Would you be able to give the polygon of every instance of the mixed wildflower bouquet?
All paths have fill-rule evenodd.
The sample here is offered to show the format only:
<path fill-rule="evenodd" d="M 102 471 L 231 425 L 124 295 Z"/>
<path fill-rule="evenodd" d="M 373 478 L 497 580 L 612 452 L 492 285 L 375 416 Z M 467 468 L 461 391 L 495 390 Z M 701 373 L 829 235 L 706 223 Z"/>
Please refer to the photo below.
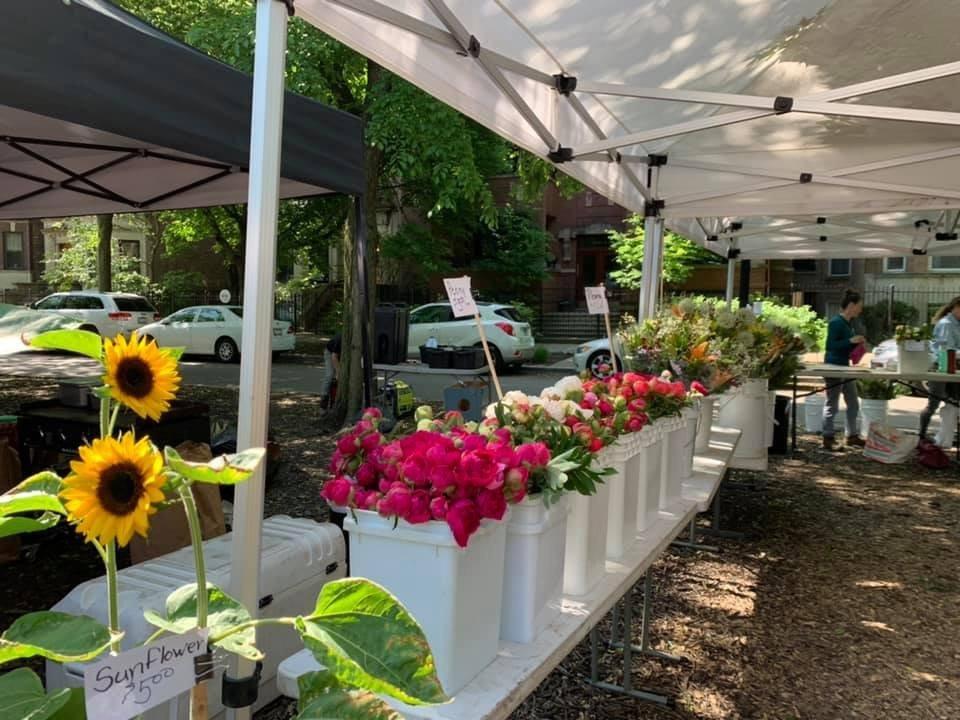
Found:
<path fill-rule="evenodd" d="M 897 344 L 916 341 L 922 342 L 931 340 L 933 336 L 933 329 L 931 325 L 921 325 L 917 326 L 899 325 L 895 329 L 895 337 Z"/>
<path fill-rule="evenodd" d="M 252 449 L 205 464 L 186 462 L 170 447 L 163 454 L 145 437 L 115 430 L 120 408 L 125 406 L 142 417 L 159 420 L 179 390 L 178 349 L 160 349 L 155 342 L 136 336 L 102 340 L 96 334 L 75 330 L 58 330 L 35 337 L 32 345 L 82 354 L 103 364 L 103 385 L 96 391 L 100 399 L 100 436 L 80 448 L 66 479 L 48 471 L 33 476 L 0 497 L 0 537 L 45 530 L 65 519 L 98 551 L 106 569 L 106 626 L 87 616 L 43 611 L 21 615 L 0 637 L 0 663 L 37 656 L 60 663 L 91 661 L 106 653 L 119 654 L 124 631 L 120 624 L 117 554 L 135 535 L 148 536 L 151 516 L 162 506 L 180 503 L 185 511 L 194 552 L 196 581 L 177 589 L 166 600 L 166 613 L 144 612 L 145 619 L 158 629 L 151 641 L 166 633 L 182 634 L 199 628 L 206 636 L 209 651 L 232 653 L 256 662 L 264 657 L 255 644 L 255 630 L 259 625 L 276 624 L 292 626 L 325 670 L 301 678 L 300 718 L 388 716 L 389 708 L 376 694 L 386 695 L 414 705 L 446 702 L 426 639 L 417 623 L 386 590 L 368 581 L 354 578 L 325 584 L 310 614 L 295 618 L 254 619 L 243 605 L 206 580 L 200 523 L 192 488 L 196 483 L 237 484 L 250 478 L 262 461 L 264 449 Z M 86 717 L 82 689 L 64 689 L 47 696 L 37 675 L 23 667 L 0 677 L 0 717 L 28 717 L 32 720 L 82 720 Z M 207 718 L 206 680 L 191 689 L 191 720 Z M 213 660 L 205 661 L 212 674 Z"/>

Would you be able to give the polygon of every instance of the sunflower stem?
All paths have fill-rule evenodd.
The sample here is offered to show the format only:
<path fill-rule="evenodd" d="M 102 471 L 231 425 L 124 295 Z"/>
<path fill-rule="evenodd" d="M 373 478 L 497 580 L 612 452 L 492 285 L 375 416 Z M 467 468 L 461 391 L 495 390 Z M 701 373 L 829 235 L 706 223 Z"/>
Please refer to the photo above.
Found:
<path fill-rule="evenodd" d="M 95 539 L 91 539 L 91 542 L 99 554 L 101 558 L 106 566 L 107 560 L 107 555 L 105 549 L 101 543 Z"/>
<path fill-rule="evenodd" d="M 119 614 L 118 585 L 116 551 L 116 542 L 112 539 L 106 546 L 106 569 L 108 604 L 108 624 L 111 634 L 116 636 L 120 633 Z M 110 643 L 112 654 L 118 654 L 121 649 L 119 640 L 115 640 Z"/>
<path fill-rule="evenodd" d="M 113 437 L 113 435 L 121 406 L 121 404 L 117 402 L 114 406 L 110 417 L 108 429 L 108 435 Z"/>
<path fill-rule="evenodd" d="M 99 418 L 100 422 L 100 439 L 107 439 L 110 435 L 110 397 L 102 397 L 100 403 L 100 414 Z"/>
<path fill-rule="evenodd" d="M 208 598 L 203 550 L 203 543 L 200 520 L 195 501 L 190 484 L 186 482 L 180 482 L 178 491 L 183 504 L 190 531 L 192 547 L 193 548 L 197 581 L 197 619 L 199 628 L 205 628 L 207 623 L 208 605 Z"/>

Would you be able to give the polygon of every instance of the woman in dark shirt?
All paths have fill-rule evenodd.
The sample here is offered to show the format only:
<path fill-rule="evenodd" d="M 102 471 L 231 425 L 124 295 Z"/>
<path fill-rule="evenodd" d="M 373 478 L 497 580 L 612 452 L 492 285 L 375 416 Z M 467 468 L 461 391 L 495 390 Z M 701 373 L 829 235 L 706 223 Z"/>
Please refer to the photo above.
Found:
<path fill-rule="evenodd" d="M 846 406 L 846 443 L 850 446 L 862 447 L 865 443 L 859 435 L 857 427 L 859 411 L 859 399 L 855 380 L 842 381 L 837 378 L 825 377 L 827 387 L 823 421 L 823 440 L 824 448 L 831 451 L 835 449 L 835 439 L 834 420 L 839 410 L 839 401 L 842 393 Z M 829 321 L 827 332 L 825 362 L 830 365 L 849 366 L 851 351 L 866 340 L 862 335 L 855 334 L 851 321 L 860 315 L 864 305 L 859 293 L 851 290 L 846 290 L 841 305 L 841 312 Z"/>

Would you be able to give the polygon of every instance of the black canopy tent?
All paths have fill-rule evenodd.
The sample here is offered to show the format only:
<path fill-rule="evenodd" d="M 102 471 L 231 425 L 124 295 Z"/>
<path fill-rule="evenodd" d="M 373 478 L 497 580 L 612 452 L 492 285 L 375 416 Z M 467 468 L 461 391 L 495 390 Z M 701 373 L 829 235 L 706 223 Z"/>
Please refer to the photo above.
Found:
<path fill-rule="evenodd" d="M 104 0 L 4 0 L 0 5 L 0 25 L 6 29 L 0 59 L 0 219 L 61 216 L 208 206 L 246 201 L 251 109 L 251 77 L 179 42 Z M 285 94 L 280 197 L 302 197 L 332 192 L 358 195 L 364 191 L 362 124 L 358 118 L 289 92 Z"/>

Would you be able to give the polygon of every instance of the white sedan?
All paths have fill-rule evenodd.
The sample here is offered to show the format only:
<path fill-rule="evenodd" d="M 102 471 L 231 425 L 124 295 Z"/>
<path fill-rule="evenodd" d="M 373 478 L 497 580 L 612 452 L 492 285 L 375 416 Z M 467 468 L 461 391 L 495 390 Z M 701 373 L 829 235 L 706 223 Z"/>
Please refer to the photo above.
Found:
<path fill-rule="evenodd" d="M 603 378 L 610 374 L 612 366 L 609 341 L 606 337 L 585 343 L 578 346 L 573 357 L 573 364 L 578 374 L 588 369 L 594 377 Z M 623 353 L 618 342 L 617 351 L 617 367 L 623 369 Z"/>
<path fill-rule="evenodd" d="M 242 327 L 242 308 L 238 306 L 213 306 L 196 306 L 185 308 L 155 323 L 145 325 L 138 331 L 140 335 L 155 339 L 160 347 L 184 347 L 187 354 L 213 355 L 222 362 L 235 362 L 239 357 Z M 273 320 L 272 352 L 292 351 L 295 347 L 295 336 L 293 327 L 289 322 Z"/>

